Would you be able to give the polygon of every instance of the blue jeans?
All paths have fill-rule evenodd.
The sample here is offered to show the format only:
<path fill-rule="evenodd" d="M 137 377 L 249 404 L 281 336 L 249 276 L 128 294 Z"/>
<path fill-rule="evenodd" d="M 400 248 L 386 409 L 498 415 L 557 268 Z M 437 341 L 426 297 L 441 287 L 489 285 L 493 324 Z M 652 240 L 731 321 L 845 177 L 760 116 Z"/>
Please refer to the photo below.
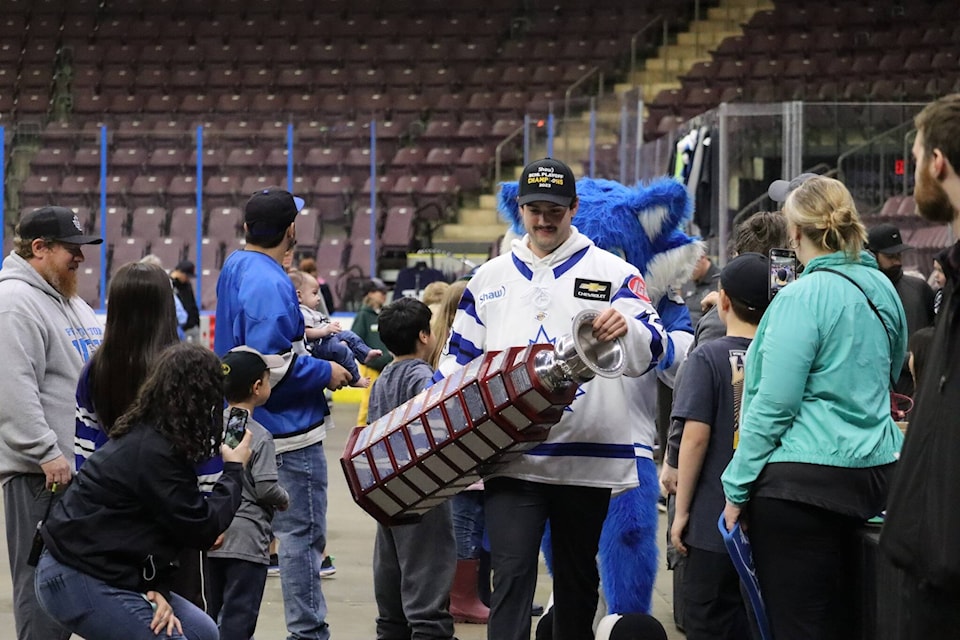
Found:
<path fill-rule="evenodd" d="M 157 637 L 149 627 L 154 615 L 152 606 L 140 593 L 110 586 L 99 580 L 59 562 L 48 552 L 44 552 L 36 569 L 35 589 L 39 603 L 48 615 L 64 627 L 88 640 L 108 640 L 119 637 L 129 640 L 155 640 L 160 637 L 170 640 L 218 640 L 219 633 L 215 622 L 201 610 L 181 596 L 171 593 L 169 602 L 182 625 L 183 634 L 166 635 L 165 630 Z"/>
<path fill-rule="evenodd" d="M 360 376 L 358 367 L 354 353 L 346 342 L 342 341 L 340 337 L 343 333 L 352 333 L 350 332 L 342 332 L 314 342 L 311 353 L 314 357 L 336 362 L 345 368 L 352 376 L 350 383 L 355 383 L 359 380 Z"/>
<path fill-rule="evenodd" d="M 454 532 L 456 537 L 457 555 L 458 560 L 478 559 L 481 548 L 485 523 L 484 512 L 483 491 L 467 490 L 456 495 L 451 498 L 453 518 Z"/>
<path fill-rule="evenodd" d="M 327 479 L 327 466 L 322 441 L 304 448 L 277 454 L 278 480 L 290 495 L 290 509 L 276 513 L 273 523 L 274 532 L 280 541 L 279 552 L 280 577 L 289 640 L 326 640 L 331 636 L 326 622 L 327 608 L 321 588 L 319 571 L 326 542 Z"/>

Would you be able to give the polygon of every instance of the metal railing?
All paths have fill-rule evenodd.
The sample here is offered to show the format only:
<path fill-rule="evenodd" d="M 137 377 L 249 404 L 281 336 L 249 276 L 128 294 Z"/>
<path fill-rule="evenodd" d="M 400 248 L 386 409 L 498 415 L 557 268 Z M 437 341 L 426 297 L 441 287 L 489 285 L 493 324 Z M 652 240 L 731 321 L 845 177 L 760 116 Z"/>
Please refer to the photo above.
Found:
<path fill-rule="evenodd" d="M 845 184 L 859 205 L 871 210 L 879 209 L 887 198 L 896 194 L 898 186 L 906 193 L 910 171 L 906 170 L 907 159 L 910 154 L 905 148 L 905 141 L 913 129 L 913 121 L 907 121 L 878 134 L 838 156 L 837 167 L 838 178 Z M 901 169 L 903 176 L 902 185 L 898 185 L 893 171 L 894 159 L 904 161 Z"/>
<path fill-rule="evenodd" d="M 732 223 L 734 229 L 745 220 L 760 210 L 760 205 L 766 203 L 769 199 L 768 193 L 764 193 L 751 201 L 741 208 L 734 216 Z M 825 163 L 820 163 L 800 172 L 801 173 L 815 173 L 826 176 L 835 177 L 837 173 L 837 169 Z"/>
<path fill-rule="evenodd" d="M 630 45 L 630 78 L 631 82 L 635 82 L 635 75 L 637 60 L 637 45 L 638 39 L 652 27 L 662 22 L 663 36 L 662 44 L 666 45 L 668 37 L 668 24 L 666 20 L 663 16 L 658 14 L 649 22 L 631 36 Z"/>
<path fill-rule="evenodd" d="M 570 111 L 572 94 L 577 88 L 583 84 L 595 74 L 598 76 L 598 97 L 602 99 L 603 95 L 603 84 L 604 76 L 599 66 L 594 66 L 569 86 L 566 90 L 564 96 L 564 123 L 570 122 Z M 569 129 L 565 127 L 564 134 L 564 152 L 566 155 L 569 151 Z"/>
<path fill-rule="evenodd" d="M 513 131 L 498 144 L 495 149 L 495 174 L 494 185 L 496 189 L 501 182 L 502 174 L 502 161 L 504 148 L 514 139 L 519 135 L 527 130 L 529 117 L 528 115 L 524 121 L 524 123 Z M 526 162 L 526 156 L 523 161 Z"/>

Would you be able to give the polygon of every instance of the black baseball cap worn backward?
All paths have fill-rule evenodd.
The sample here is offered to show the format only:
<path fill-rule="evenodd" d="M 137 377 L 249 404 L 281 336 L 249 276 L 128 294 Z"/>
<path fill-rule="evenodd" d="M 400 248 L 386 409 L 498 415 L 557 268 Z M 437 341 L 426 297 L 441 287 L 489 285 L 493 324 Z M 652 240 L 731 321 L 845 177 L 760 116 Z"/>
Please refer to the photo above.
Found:
<path fill-rule="evenodd" d="M 519 207 L 532 202 L 542 201 L 570 207 L 576 198 L 576 184 L 573 172 L 567 165 L 550 157 L 527 164 L 520 177 L 517 202 Z"/>
<path fill-rule="evenodd" d="M 748 252 L 741 254 L 730 261 L 721 272 L 720 277 L 721 286 L 728 297 L 738 300 L 752 310 L 761 309 L 766 309 L 770 302 L 769 297 L 768 280 L 770 276 L 769 261 L 767 257 L 761 254 Z"/>
<path fill-rule="evenodd" d="M 244 387 L 250 386 L 262 377 L 263 373 L 269 369 L 283 367 L 284 359 L 278 355 L 265 355 L 246 345 L 242 345 L 232 349 L 221 358 L 223 375 L 232 380 L 239 386 Z"/>
<path fill-rule="evenodd" d="M 244 221 L 250 234 L 254 236 L 271 236 L 282 231 L 295 221 L 298 214 L 304 205 L 304 200 L 294 196 L 288 191 L 277 188 L 267 188 L 254 193 L 246 203 L 244 211 Z"/>

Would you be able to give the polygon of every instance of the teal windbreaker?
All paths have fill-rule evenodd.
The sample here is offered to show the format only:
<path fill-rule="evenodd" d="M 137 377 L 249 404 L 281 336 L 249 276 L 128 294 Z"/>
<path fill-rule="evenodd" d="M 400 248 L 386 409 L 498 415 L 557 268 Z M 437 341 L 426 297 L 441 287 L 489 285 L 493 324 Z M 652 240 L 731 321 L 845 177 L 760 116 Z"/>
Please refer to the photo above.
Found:
<path fill-rule="evenodd" d="M 721 478 L 727 499 L 736 505 L 749 501 L 751 488 L 766 463 L 795 462 L 851 468 L 865 468 L 895 462 L 902 443 L 902 435 L 891 417 L 889 395 L 891 376 L 898 375 L 906 352 L 907 330 L 903 307 L 891 282 L 878 268 L 875 258 L 863 251 L 856 262 L 840 251 L 811 260 L 798 280 L 780 291 L 765 313 L 747 355 L 739 445 Z M 819 271 L 826 267 L 846 274 L 860 285 L 884 318 L 885 330 L 860 290 L 840 275 Z"/>

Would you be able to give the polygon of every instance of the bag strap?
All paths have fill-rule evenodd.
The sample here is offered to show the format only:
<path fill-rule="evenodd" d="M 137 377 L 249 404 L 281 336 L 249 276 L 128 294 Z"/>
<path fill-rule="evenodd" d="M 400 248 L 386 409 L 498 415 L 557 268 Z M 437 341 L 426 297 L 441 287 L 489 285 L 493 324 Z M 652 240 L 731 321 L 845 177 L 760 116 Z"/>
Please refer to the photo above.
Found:
<path fill-rule="evenodd" d="M 839 271 L 824 267 L 816 270 L 832 273 L 845 279 L 855 286 L 864 296 L 869 306 L 880 322 L 883 327 L 888 339 L 888 347 L 891 353 L 891 359 L 893 347 L 890 332 L 878 309 L 861 285 L 849 276 Z M 895 384 L 892 371 L 891 374 L 891 388 L 895 388 Z"/>

